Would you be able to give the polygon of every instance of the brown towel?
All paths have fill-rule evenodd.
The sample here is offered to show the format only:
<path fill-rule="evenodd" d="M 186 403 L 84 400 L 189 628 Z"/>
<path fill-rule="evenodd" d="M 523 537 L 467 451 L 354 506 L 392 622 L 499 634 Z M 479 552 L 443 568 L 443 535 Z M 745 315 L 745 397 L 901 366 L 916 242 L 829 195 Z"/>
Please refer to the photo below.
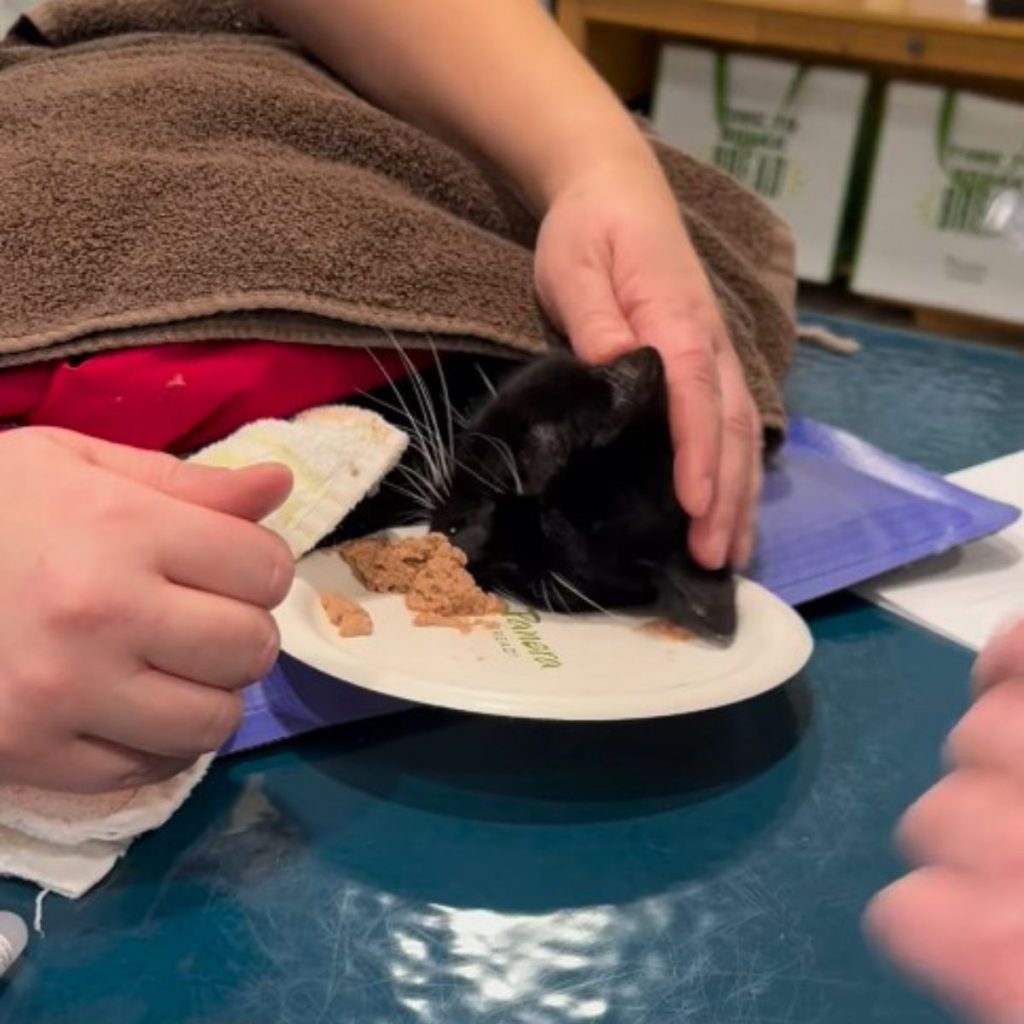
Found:
<path fill-rule="evenodd" d="M 526 354 L 541 352 L 558 339 L 532 293 L 532 250 L 537 224 L 513 191 L 450 147 L 362 101 L 260 20 L 243 0 L 66 0 L 45 5 L 20 22 L 0 47 L 0 367 L 143 343 L 237 337 L 350 345 L 371 343 L 385 327 L 408 344 Z M 761 202 L 719 173 L 659 145 L 658 150 L 717 294 L 767 425 L 780 428 L 785 420 L 779 386 L 795 345 L 793 249 L 790 233 Z"/>

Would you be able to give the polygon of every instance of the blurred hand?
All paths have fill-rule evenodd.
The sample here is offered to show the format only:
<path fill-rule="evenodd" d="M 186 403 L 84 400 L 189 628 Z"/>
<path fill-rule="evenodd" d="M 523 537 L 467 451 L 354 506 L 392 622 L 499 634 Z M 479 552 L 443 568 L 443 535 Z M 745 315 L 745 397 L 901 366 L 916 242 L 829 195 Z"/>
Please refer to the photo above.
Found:
<path fill-rule="evenodd" d="M 918 869 L 877 896 L 866 916 L 869 930 L 899 966 L 983 1024 L 1020 1024 L 1024 1019 L 1024 620 L 994 640 L 981 655 L 975 668 L 976 702 L 950 736 L 947 748 L 951 773 L 907 812 L 899 828 L 899 842 Z"/>

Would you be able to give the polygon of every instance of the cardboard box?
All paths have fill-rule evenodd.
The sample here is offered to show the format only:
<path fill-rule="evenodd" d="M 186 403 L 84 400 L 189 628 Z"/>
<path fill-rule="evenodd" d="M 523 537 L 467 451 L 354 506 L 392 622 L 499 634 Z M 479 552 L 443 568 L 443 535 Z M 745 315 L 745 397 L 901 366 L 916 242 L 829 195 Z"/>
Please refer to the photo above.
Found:
<path fill-rule="evenodd" d="M 895 83 L 887 87 L 881 132 L 852 284 L 854 290 L 871 296 L 1024 324 L 1024 246 L 1014 243 L 1013 218 L 991 216 L 1010 205 L 1024 182 L 1024 105 L 926 85 Z"/>
<path fill-rule="evenodd" d="M 739 54 L 725 54 L 681 44 L 664 44 L 655 92 L 653 124 L 664 139 L 695 157 L 718 166 L 761 195 L 793 227 L 797 240 L 797 272 L 802 279 L 825 283 L 834 277 L 841 229 L 869 83 L 867 74 Z"/>

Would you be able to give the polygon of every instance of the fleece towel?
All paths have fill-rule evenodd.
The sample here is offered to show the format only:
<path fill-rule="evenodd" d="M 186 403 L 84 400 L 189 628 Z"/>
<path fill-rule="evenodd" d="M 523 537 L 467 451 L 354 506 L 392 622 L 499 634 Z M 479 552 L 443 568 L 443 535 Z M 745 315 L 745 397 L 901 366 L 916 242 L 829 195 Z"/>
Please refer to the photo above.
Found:
<path fill-rule="evenodd" d="M 384 328 L 409 347 L 430 345 L 520 356 L 538 353 L 560 340 L 536 302 L 531 276 L 537 222 L 512 189 L 454 149 L 365 102 L 260 21 L 242 0 L 56 0 L 21 19 L 0 47 L 0 276 L 0 366 L 157 342 L 246 338 L 356 346 L 375 342 Z M 794 347 L 793 237 L 763 203 L 722 174 L 654 141 L 704 263 L 767 426 L 783 426 L 779 384 Z"/>
<path fill-rule="evenodd" d="M 284 462 L 293 472 L 296 485 L 288 501 L 263 522 L 286 540 L 297 558 L 313 547 L 396 466 L 408 443 L 407 436 L 370 411 L 352 407 L 336 406 L 309 410 L 293 421 L 261 420 L 193 456 L 191 461 L 233 468 L 266 461 Z M 185 772 L 161 783 L 95 796 L 51 792 L 24 786 L 0 785 L 0 874 L 18 877 L 73 899 L 85 894 L 108 874 L 136 837 L 165 823 L 204 778 L 213 754 L 202 757 Z"/>

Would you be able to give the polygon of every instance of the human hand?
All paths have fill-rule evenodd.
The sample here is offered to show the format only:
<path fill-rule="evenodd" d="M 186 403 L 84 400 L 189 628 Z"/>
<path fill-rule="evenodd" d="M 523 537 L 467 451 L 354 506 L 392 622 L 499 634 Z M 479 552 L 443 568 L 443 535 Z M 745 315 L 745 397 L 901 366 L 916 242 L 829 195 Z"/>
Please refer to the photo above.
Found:
<path fill-rule="evenodd" d="M 542 221 L 536 252 L 535 272 L 538 294 L 549 315 L 566 332 L 578 356 L 599 364 L 639 347 L 654 346 L 663 356 L 669 392 L 670 422 L 676 452 L 675 481 L 679 500 L 691 517 L 690 546 L 695 558 L 709 568 L 746 565 L 754 546 L 757 502 L 762 482 L 762 425 L 705 272 L 687 234 L 675 199 L 654 160 L 594 169 L 566 185 L 552 200 Z"/>
<path fill-rule="evenodd" d="M 61 790 L 97 792 L 139 785 L 174 775 L 203 752 L 215 750 L 235 730 L 241 714 L 241 688 L 266 673 L 276 657 L 279 637 L 269 610 L 285 596 L 294 570 L 288 546 L 256 522 L 275 508 L 290 491 L 290 474 L 280 466 L 263 466 L 236 472 L 187 464 L 165 455 L 112 445 L 65 431 L 29 428 L 0 434 L 0 478 L 6 481 L 0 520 L 0 780 Z"/>
<path fill-rule="evenodd" d="M 877 896 L 867 914 L 868 929 L 898 965 L 983 1024 L 1020 1024 L 1024 1019 L 1024 620 L 991 642 L 979 658 L 974 673 L 979 698 L 951 734 L 946 750 L 951 773 L 911 808 L 903 818 L 898 833 L 901 846 L 919 868 Z"/>

